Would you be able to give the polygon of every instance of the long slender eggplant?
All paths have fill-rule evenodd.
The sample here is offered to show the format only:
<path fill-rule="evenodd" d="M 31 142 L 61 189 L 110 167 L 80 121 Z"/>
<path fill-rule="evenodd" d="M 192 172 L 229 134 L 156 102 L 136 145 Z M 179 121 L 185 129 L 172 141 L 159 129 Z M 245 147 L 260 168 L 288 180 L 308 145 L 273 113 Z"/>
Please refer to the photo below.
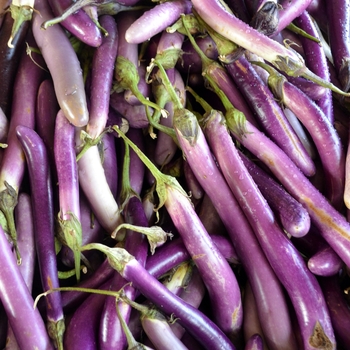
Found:
<path fill-rule="evenodd" d="M 23 148 L 27 163 L 32 191 L 36 195 L 32 195 L 32 201 L 35 229 L 35 241 L 40 270 L 42 287 L 46 290 L 59 287 L 56 255 L 54 237 L 54 207 L 52 195 L 52 189 L 49 164 L 45 145 L 41 139 L 35 131 L 25 126 L 17 126 L 16 133 Z M 61 293 L 53 293 L 46 298 L 46 315 L 48 323 L 48 332 L 50 336 L 55 342 L 55 346 L 62 350 L 63 338 L 65 326 L 61 297 Z"/>
<path fill-rule="evenodd" d="M 88 249 L 97 249 L 107 254 L 109 263 L 128 281 L 148 299 L 168 315 L 174 315 L 178 320 L 205 348 L 213 350 L 218 349 L 222 350 L 227 349 L 235 349 L 234 345 L 230 341 L 215 323 L 195 308 L 185 303 L 178 297 L 172 293 L 161 283 L 150 275 L 135 258 L 122 248 L 110 248 L 101 244 L 92 244 L 82 247 L 83 250 Z"/>
<path fill-rule="evenodd" d="M 25 173 L 26 163 L 23 151 L 21 145 L 16 136 L 16 126 L 23 125 L 34 129 L 37 93 L 43 76 L 43 70 L 37 66 L 27 54 L 23 52 L 21 58 L 20 65 L 16 75 L 14 85 L 11 115 L 7 142 L 8 146 L 4 152 L 0 172 L 0 206 L 2 210 L 7 218 L 11 236 L 14 242 L 16 250 L 16 232 L 13 217 L 13 211 L 16 205 L 18 193 Z M 41 63 L 40 55 L 34 55 L 35 58 Z M 27 37 L 30 43 L 33 43 L 32 38 Z M 21 254 L 17 251 L 19 260 Z"/>
<path fill-rule="evenodd" d="M 32 29 L 35 40 L 43 56 L 52 77 L 58 102 L 65 115 L 72 124 L 76 126 L 84 126 L 88 123 L 89 115 L 87 107 L 86 96 L 81 66 L 76 54 L 71 44 L 62 27 L 58 26 L 53 26 L 45 30 L 40 29 L 42 22 L 53 17 L 47 0 L 36 0 L 36 11 L 33 16 Z M 59 41 L 60 45 L 56 45 Z"/>
<path fill-rule="evenodd" d="M 223 121 L 223 115 L 214 111 L 205 122 L 205 129 L 208 141 L 213 151 L 231 190 L 244 210 L 264 251 L 270 264 L 289 295 L 298 319 L 305 349 L 313 349 L 325 344 L 330 348 L 335 348 L 336 344 L 328 310 L 320 287 L 316 279 L 309 271 L 302 257 L 277 225 L 273 214 L 241 160 L 231 137 Z"/>
<path fill-rule="evenodd" d="M 17 264 L 9 243 L 1 226 L 0 228 L 0 234 L 2 267 L 0 271 L 0 298 L 5 308 L 6 313 L 19 346 L 23 349 L 29 349 L 33 350 L 37 349 L 50 350 L 54 350 L 47 333 L 46 328 L 38 309 L 33 308 L 34 301 L 28 288 L 24 281 Z"/>

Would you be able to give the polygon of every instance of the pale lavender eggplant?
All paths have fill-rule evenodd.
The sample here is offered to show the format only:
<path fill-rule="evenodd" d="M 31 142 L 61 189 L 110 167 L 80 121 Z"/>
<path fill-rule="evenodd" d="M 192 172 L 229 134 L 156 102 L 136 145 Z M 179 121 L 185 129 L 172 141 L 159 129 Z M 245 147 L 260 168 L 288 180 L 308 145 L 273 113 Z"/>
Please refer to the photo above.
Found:
<path fill-rule="evenodd" d="M 53 26 L 43 31 L 41 27 L 42 22 L 52 18 L 51 10 L 46 0 L 37 0 L 35 6 L 37 11 L 33 13 L 32 29 L 34 37 L 46 63 L 52 77 L 58 102 L 65 115 L 72 124 L 76 126 L 85 126 L 88 122 L 89 116 L 86 99 L 82 70 L 76 54 L 71 44 L 62 27 L 58 26 Z M 56 45 L 59 41 L 60 45 Z"/>
<path fill-rule="evenodd" d="M 337 0 L 332 2 L 332 4 L 326 1 L 326 10 L 328 21 L 328 31 L 331 50 L 335 68 L 343 90 L 348 91 L 350 87 L 350 81 L 349 77 L 350 73 L 350 48 L 349 44 L 350 34 L 350 1 L 346 0 Z"/>
<path fill-rule="evenodd" d="M 0 271 L 0 298 L 4 306 L 8 318 L 16 338 L 21 349 L 36 350 L 34 349 L 52 350 L 53 348 L 49 338 L 42 318 L 38 310 L 33 308 L 34 301 L 24 281 L 17 264 L 9 243 L 1 226 L 0 229 L 0 239 L 1 245 L 2 267 Z"/>
<path fill-rule="evenodd" d="M 0 34 L 0 47 L 2 53 L 0 57 L 0 73 L 1 77 L 0 88 L 2 92 L 0 98 L 0 107 L 9 118 L 12 104 L 14 82 L 19 63 L 25 47 L 25 39 L 30 26 L 29 21 L 25 21 L 19 30 L 12 43 L 15 48 L 10 48 L 8 45 L 13 23 L 13 19 L 10 12 L 3 14 L 3 19 Z"/>
<path fill-rule="evenodd" d="M 34 227 L 31 202 L 31 198 L 28 194 L 21 192 L 18 197 L 18 203 L 15 209 L 16 222 L 16 226 L 18 237 L 17 241 L 19 250 L 21 251 L 22 264 L 18 267 L 30 293 L 32 292 L 33 281 L 35 266 L 36 252 L 35 250 Z M 20 350 L 18 343 L 10 325 L 9 324 L 5 350 Z"/>
<path fill-rule="evenodd" d="M 155 348 L 159 350 L 187 350 L 187 347 L 179 339 L 173 332 L 166 318 L 163 314 L 156 310 L 151 310 L 145 314 L 141 314 L 141 322 L 143 329 Z"/>
<path fill-rule="evenodd" d="M 315 172 L 315 165 L 292 127 L 291 127 L 280 106 L 271 92 L 246 58 L 242 56 L 237 60 L 227 65 L 226 68 L 235 83 L 240 86 L 246 100 L 249 101 L 250 106 L 255 112 L 256 117 L 260 124 L 272 140 L 283 149 L 301 170 L 308 176 L 312 176 Z"/>
<path fill-rule="evenodd" d="M 138 44 L 148 40 L 152 37 L 161 32 L 174 23 L 179 18 L 181 14 L 190 12 L 192 5 L 190 1 L 186 0 L 177 0 L 170 2 L 166 2 L 158 4 L 153 8 L 143 13 L 127 30 L 125 34 L 126 40 L 131 43 Z"/>
<path fill-rule="evenodd" d="M 109 111 L 109 107 L 110 93 L 112 86 L 115 62 L 118 48 L 118 34 L 117 27 L 114 17 L 107 15 L 99 17 L 100 25 L 108 32 L 108 36 L 104 37 L 100 46 L 95 51 L 93 57 L 91 73 L 90 107 L 89 112 L 90 112 L 89 121 L 86 128 L 87 133 L 94 139 L 100 135 L 106 127 Z"/>
<path fill-rule="evenodd" d="M 260 335 L 258 334 L 253 334 L 248 340 L 245 346 L 244 350 L 263 350 L 263 341 Z"/>
<path fill-rule="evenodd" d="M 317 348 L 321 342 L 331 348 L 335 348 L 336 344 L 328 310 L 319 285 L 315 277 L 309 271 L 301 255 L 276 223 L 273 213 L 242 162 L 235 145 L 223 121 L 223 116 L 218 113 L 214 113 L 206 119 L 205 130 L 208 141 L 229 186 L 246 215 L 271 266 L 286 290 L 294 307 L 300 327 L 305 349 Z"/>
<path fill-rule="evenodd" d="M 311 222 L 310 221 L 310 217 L 306 209 L 297 201 L 279 184 L 262 169 L 242 153 L 239 154 L 244 164 L 247 169 L 271 208 L 277 213 L 283 227 L 289 234 L 295 237 L 301 237 L 305 235 L 309 232 Z"/>
<path fill-rule="evenodd" d="M 338 276 L 335 275 L 331 277 L 320 278 L 319 281 L 325 297 L 328 306 L 334 329 L 339 345 L 343 346 L 346 350 L 350 345 L 350 337 L 349 330 L 350 310 L 343 291 L 340 284 L 340 280 Z"/>
<path fill-rule="evenodd" d="M 315 254 L 308 259 L 307 265 L 309 269 L 314 275 L 327 277 L 328 276 L 336 275 L 344 266 L 343 262 L 331 247 L 327 246 L 320 250 Z"/>
<path fill-rule="evenodd" d="M 102 41 L 102 35 L 100 30 L 84 10 L 82 9 L 77 11 L 67 19 L 63 20 L 60 24 L 62 26 L 81 41 L 88 45 L 93 47 L 97 47 L 101 45 Z M 72 0 L 48 0 L 49 4 L 54 16 L 59 16 L 72 4 Z"/>
<path fill-rule="evenodd" d="M 108 234 L 112 233 L 115 228 L 123 221 L 119 211 L 119 207 L 108 184 L 104 171 L 100 157 L 97 145 L 96 145 L 89 148 L 80 159 L 78 162 L 79 185 L 84 192 L 90 204 L 93 211 L 102 227 L 105 229 Z M 77 130 L 76 139 L 77 144 L 81 143 L 79 136 L 79 130 Z"/>
<path fill-rule="evenodd" d="M 0 172 L 0 199 L 1 209 L 4 213 L 7 219 L 11 236 L 16 247 L 16 234 L 13 219 L 13 210 L 16 205 L 19 188 L 21 186 L 26 168 L 26 163 L 23 151 L 21 145 L 16 136 L 16 127 L 19 125 L 24 125 L 34 129 L 37 92 L 43 76 L 43 70 L 37 66 L 26 52 L 22 52 L 19 66 L 14 84 L 11 114 L 7 142 L 8 145 L 3 154 Z M 27 37 L 28 42 L 33 44 L 32 37 Z M 41 63 L 40 55 L 33 56 Z"/>
<path fill-rule="evenodd" d="M 288 344 L 291 349 L 295 348 L 287 306 L 282 287 L 263 252 L 252 228 L 238 202 L 232 193 L 217 165 L 201 130 L 198 125 L 195 117 L 187 113 L 187 117 L 178 118 L 173 121 L 180 145 L 199 182 L 212 201 L 225 226 L 249 279 L 259 306 L 259 317 L 264 321 L 263 325 L 271 348 L 278 349 Z M 274 295 L 272 300 L 269 296 Z"/>
<path fill-rule="evenodd" d="M 206 348 L 212 350 L 217 350 L 235 349 L 234 345 L 230 341 L 215 323 L 202 313 L 195 308 L 184 302 L 172 293 L 161 283 L 149 274 L 145 268 L 132 256 L 124 248 L 109 248 L 105 246 L 95 244 L 90 246 L 87 246 L 83 249 L 100 249 L 106 252 L 110 252 L 113 256 L 109 255 L 108 261 L 121 275 L 126 280 L 132 283 L 133 287 L 139 290 L 149 301 L 153 303 L 162 311 L 168 315 L 173 315 L 178 321 L 183 326 Z"/>
<path fill-rule="evenodd" d="M 16 133 L 24 152 L 29 174 L 31 190 L 36 195 L 32 195 L 32 203 L 34 222 L 36 250 L 40 269 L 42 288 L 46 290 L 59 287 L 56 255 L 54 237 L 54 207 L 50 171 L 46 148 L 42 140 L 35 131 L 25 126 L 18 125 L 16 129 Z M 54 293 L 46 296 L 46 315 L 48 323 L 48 330 L 49 334 L 55 341 L 58 346 L 62 345 L 62 339 L 65 328 L 61 297 L 61 293 Z"/>

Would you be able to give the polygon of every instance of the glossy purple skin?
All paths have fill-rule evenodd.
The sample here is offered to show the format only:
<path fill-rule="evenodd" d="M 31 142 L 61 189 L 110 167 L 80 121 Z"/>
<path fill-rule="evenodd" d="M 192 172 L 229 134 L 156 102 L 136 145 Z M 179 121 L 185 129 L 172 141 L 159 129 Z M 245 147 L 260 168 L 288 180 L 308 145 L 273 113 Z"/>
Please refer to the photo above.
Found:
<path fill-rule="evenodd" d="M 93 47 L 97 47 L 101 45 L 102 41 L 102 35 L 99 29 L 86 12 L 82 8 L 68 18 L 59 23 L 62 26 L 81 41 L 88 45 Z M 59 16 L 72 4 L 72 0 L 48 0 L 54 16 Z"/>
<path fill-rule="evenodd" d="M 37 308 L 33 308 L 34 301 L 26 285 L 20 272 L 15 258 L 12 251 L 9 243 L 2 228 L 0 228 L 0 244 L 2 248 L 2 267 L 0 270 L 0 298 L 4 306 L 8 318 L 19 345 L 23 349 L 35 349 L 52 350 L 53 347 L 48 337 L 45 325 Z M 20 304 L 17 300 L 21 300 Z"/>
<path fill-rule="evenodd" d="M 335 275 L 344 267 L 344 263 L 334 251 L 331 247 L 328 246 L 323 249 L 319 251 L 309 259 L 307 265 L 310 271 L 314 274 L 320 276 L 326 276 L 324 277 Z"/>
<path fill-rule="evenodd" d="M 13 22 L 11 14 L 9 13 L 4 14 L 0 32 L 0 74 L 1 78 L 0 83 L 0 91 L 2 92 L 0 95 L 0 107 L 9 118 L 11 108 L 14 82 L 17 70 L 22 53 L 25 47 L 25 39 L 29 26 L 29 20 L 23 23 L 13 41 L 14 48 L 8 47 L 8 42 L 12 28 Z"/>
<path fill-rule="evenodd" d="M 110 90 L 111 91 L 118 46 L 118 34 L 117 25 L 114 18 L 108 15 L 104 15 L 99 18 L 100 25 L 108 32 L 108 36 L 103 37 L 102 43 L 95 51 L 93 57 L 91 75 L 90 102 L 90 110 L 89 122 L 87 125 L 87 132 L 93 139 L 99 136 L 106 127 L 109 111 Z"/>
<path fill-rule="evenodd" d="M 14 84 L 12 104 L 9 127 L 7 142 L 8 146 L 4 151 L 0 173 L 0 190 L 5 190 L 4 181 L 6 181 L 18 192 L 19 186 L 21 185 L 25 170 L 26 164 L 22 148 L 16 136 L 16 126 L 23 125 L 34 129 L 37 93 L 44 74 L 43 70 L 36 65 L 30 56 L 23 52 L 20 61 Z M 32 57 L 38 62 L 43 63 L 38 54 Z M 31 39 L 29 42 L 33 43 Z"/>
<path fill-rule="evenodd" d="M 88 122 L 89 117 L 82 71 L 77 55 L 62 27 L 55 25 L 45 30 L 40 29 L 42 22 L 52 18 L 52 12 L 46 0 L 38 0 L 35 5 L 36 9 L 33 14 L 32 29 L 35 40 L 42 54 L 48 69 L 52 77 L 58 102 L 65 115 L 72 124 L 76 126 L 85 126 Z M 60 45 L 56 45 L 59 41 Z"/>
<path fill-rule="evenodd" d="M 202 313 L 195 308 L 184 302 L 178 297 L 171 293 L 166 287 L 153 277 L 138 263 L 136 259 L 131 259 L 123 268 L 120 272 L 125 279 L 131 282 L 135 288 L 139 289 L 142 294 L 164 312 L 168 315 L 173 315 L 178 318 L 178 322 L 182 325 L 208 350 L 222 350 L 235 349 L 234 345 L 214 323 Z"/>
<path fill-rule="evenodd" d="M 40 268 L 42 286 L 43 290 L 47 290 L 59 287 L 59 285 L 54 237 L 54 207 L 52 195 L 52 188 L 46 148 L 42 140 L 34 130 L 24 126 L 17 126 L 16 132 L 25 154 L 29 173 L 31 191 L 36 194 L 32 198 L 32 204 L 34 220 L 35 238 L 37 255 Z M 47 307 L 46 312 L 48 321 L 56 322 L 64 319 L 61 297 L 61 293 L 53 293 L 48 295 L 45 299 Z"/>
<path fill-rule="evenodd" d="M 245 215 L 227 184 L 214 159 L 201 129 L 196 129 L 196 141 L 191 145 L 190 140 L 195 138 L 188 128 L 184 127 L 188 139 L 181 134 L 180 123 L 180 119 L 178 124 L 174 122 L 175 129 L 177 134 L 180 145 L 198 180 L 207 194 L 211 199 L 213 204 L 221 218 L 232 241 L 243 267 L 246 272 L 254 291 L 259 307 L 259 313 L 262 320 L 263 318 L 266 333 L 269 340 L 269 347 L 276 349 L 280 349 L 284 344 L 288 344 L 293 348 L 293 338 L 287 305 L 282 287 L 270 265 Z M 272 300 L 270 295 L 275 295 Z"/>
<path fill-rule="evenodd" d="M 278 26 L 276 30 L 276 34 L 280 32 L 285 28 L 296 18 L 306 10 L 306 9 L 312 1 L 313 0 L 296 0 L 292 1 L 289 0 L 280 2 L 281 7 L 279 10 L 279 21 Z"/>
<path fill-rule="evenodd" d="M 302 334 L 305 349 L 311 349 L 318 346 L 319 339 L 325 342 L 329 348 L 335 348 L 335 339 L 327 308 L 322 293 L 315 276 L 310 273 L 301 255 L 276 223 L 274 216 L 250 175 L 241 160 L 235 145 L 222 120 L 223 116 L 216 113 L 207 119 L 205 129 L 208 141 L 228 184 L 248 219 L 271 266 L 286 290 L 294 307 Z M 323 331 L 318 330 L 319 325 Z"/>
<path fill-rule="evenodd" d="M 311 219 L 323 237 L 347 265 L 350 265 L 350 225 L 342 214 L 332 207 L 328 201 L 311 183 L 301 172 L 284 152 L 262 133 L 247 121 L 245 124 L 246 131 L 243 138 L 235 132 L 234 135 L 249 151 L 266 165 L 290 194 L 306 207 L 309 213 Z"/>
<path fill-rule="evenodd" d="M 23 192 L 21 192 L 18 197 L 18 203 L 15 209 L 17 240 L 18 249 L 21 253 L 21 257 L 22 263 L 18 267 L 30 293 L 32 290 L 36 256 L 34 234 L 34 227 L 31 203 L 31 199 L 29 195 Z M 19 346 L 11 327 L 9 325 L 6 343 L 6 350 L 20 350 Z"/>
<path fill-rule="evenodd" d="M 302 37 L 300 39 L 302 44 L 305 55 L 305 61 L 310 70 L 319 76 L 327 81 L 330 81 L 330 75 L 326 57 L 324 51 L 321 46 L 317 43 Z M 306 10 L 300 16 L 295 19 L 296 25 L 308 33 L 317 38 L 319 38 L 319 35 L 312 18 Z M 331 122 L 332 124 L 334 121 L 332 95 L 331 91 L 327 89 L 324 96 L 319 100 L 318 99 L 317 103 Z"/>
<path fill-rule="evenodd" d="M 335 275 L 334 276 L 319 279 L 321 287 L 323 291 L 330 314 L 335 333 L 338 341 L 341 346 L 345 349 L 349 348 L 350 344 L 349 324 L 350 320 L 350 310 L 343 291 L 341 287 L 339 277 Z"/>
<path fill-rule="evenodd" d="M 350 2 L 347 0 L 336 0 L 331 3 L 325 1 L 328 21 L 328 33 L 330 36 L 330 45 L 335 68 L 342 87 L 346 92 L 349 88 L 349 71 L 350 49 L 349 41 L 350 35 Z"/>
<path fill-rule="evenodd" d="M 79 187 L 78 173 L 77 168 L 75 144 L 75 127 L 70 123 L 61 110 L 60 110 L 57 115 L 55 126 L 54 143 L 54 150 L 56 169 L 57 169 L 60 213 L 60 218 L 64 220 L 69 220 L 71 216 L 69 212 L 73 213 L 79 222 L 80 220 Z"/>
<path fill-rule="evenodd" d="M 242 321 L 241 295 L 236 278 L 229 265 L 211 239 L 194 210 L 191 201 L 177 190 L 168 185 L 165 206 L 186 247 L 197 267 L 209 292 L 212 310 L 215 310 L 215 319 L 220 328 L 232 339 L 237 340 Z"/>
<path fill-rule="evenodd" d="M 237 85 L 241 87 L 242 94 L 249 103 L 250 107 L 255 111 L 257 120 L 272 140 L 284 150 L 306 175 L 310 176 L 315 173 L 315 165 L 293 129 L 286 118 L 280 106 L 275 99 L 269 88 L 265 84 L 248 60 L 243 56 L 232 63 L 226 66 L 228 72 Z"/>
<path fill-rule="evenodd" d="M 319 107 L 295 86 L 286 81 L 282 86 L 281 95 L 283 102 L 298 118 L 309 132 L 314 142 L 321 160 L 326 180 L 329 183 L 326 189 L 326 195 L 335 208 L 341 210 L 343 206 L 343 200 L 345 181 L 345 153 L 337 131 Z"/>
<path fill-rule="evenodd" d="M 190 1 L 186 0 L 176 0 L 171 2 L 166 2 L 158 4 L 153 8 L 144 12 L 127 30 L 125 34 L 126 41 L 130 43 L 138 44 L 148 40 L 152 37 L 161 32 L 169 26 L 173 24 L 179 18 L 181 14 L 190 12 L 192 5 Z"/>
<path fill-rule="evenodd" d="M 304 207 L 297 201 L 279 184 L 270 176 L 252 161 L 241 153 L 240 156 L 247 169 L 272 209 L 277 213 L 285 230 L 294 237 L 301 237 L 307 234 L 310 228 L 310 216 Z"/>

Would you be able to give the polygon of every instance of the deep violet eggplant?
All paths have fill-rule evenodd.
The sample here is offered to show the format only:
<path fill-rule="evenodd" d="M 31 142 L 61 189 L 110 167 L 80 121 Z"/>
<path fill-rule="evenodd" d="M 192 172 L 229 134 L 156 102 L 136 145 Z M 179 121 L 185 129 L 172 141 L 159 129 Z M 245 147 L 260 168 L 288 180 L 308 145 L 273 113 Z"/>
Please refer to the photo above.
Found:
<path fill-rule="evenodd" d="M 45 144 L 35 131 L 25 126 L 17 126 L 16 133 L 24 152 L 26 158 L 30 181 L 31 190 L 37 194 L 32 197 L 32 204 L 35 228 L 35 238 L 37 255 L 39 263 L 42 287 L 45 291 L 59 286 L 54 237 L 54 207 L 50 171 Z M 55 344 L 60 350 L 62 347 L 63 335 L 65 330 L 64 315 L 60 293 L 54 293 L 47 296 L 46 301 L 46 315 L 48 323 L 48 332 L 51 338 L 55 340 Z"/>

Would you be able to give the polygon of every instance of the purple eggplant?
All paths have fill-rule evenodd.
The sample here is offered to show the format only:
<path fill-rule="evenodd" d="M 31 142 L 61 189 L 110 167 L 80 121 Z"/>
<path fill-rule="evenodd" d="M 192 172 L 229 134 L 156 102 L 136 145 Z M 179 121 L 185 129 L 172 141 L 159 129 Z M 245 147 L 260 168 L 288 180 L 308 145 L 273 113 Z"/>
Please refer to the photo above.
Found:
<path fill-rule="evenodd" d="M 54 209 L 50 171 L 45 144 L 35 131 L 25 126 L 17 126 L 16 132 L 25 155 L 29 172 L 31 191 L 36 194 L 32 196 L 32 201 L 35 229 L 35 235 L 36 248 L 40 269 L 42 287 L 46 290 L 59 287 L 56 255 L 54 237 Z M 53 293 L 46 297 L 46 315 L 48 323 L 48 332 L 51 338 L 53 338 L 57 347 L 61 350 L 65 325 L 61 297 L 61 293 Z"/>

